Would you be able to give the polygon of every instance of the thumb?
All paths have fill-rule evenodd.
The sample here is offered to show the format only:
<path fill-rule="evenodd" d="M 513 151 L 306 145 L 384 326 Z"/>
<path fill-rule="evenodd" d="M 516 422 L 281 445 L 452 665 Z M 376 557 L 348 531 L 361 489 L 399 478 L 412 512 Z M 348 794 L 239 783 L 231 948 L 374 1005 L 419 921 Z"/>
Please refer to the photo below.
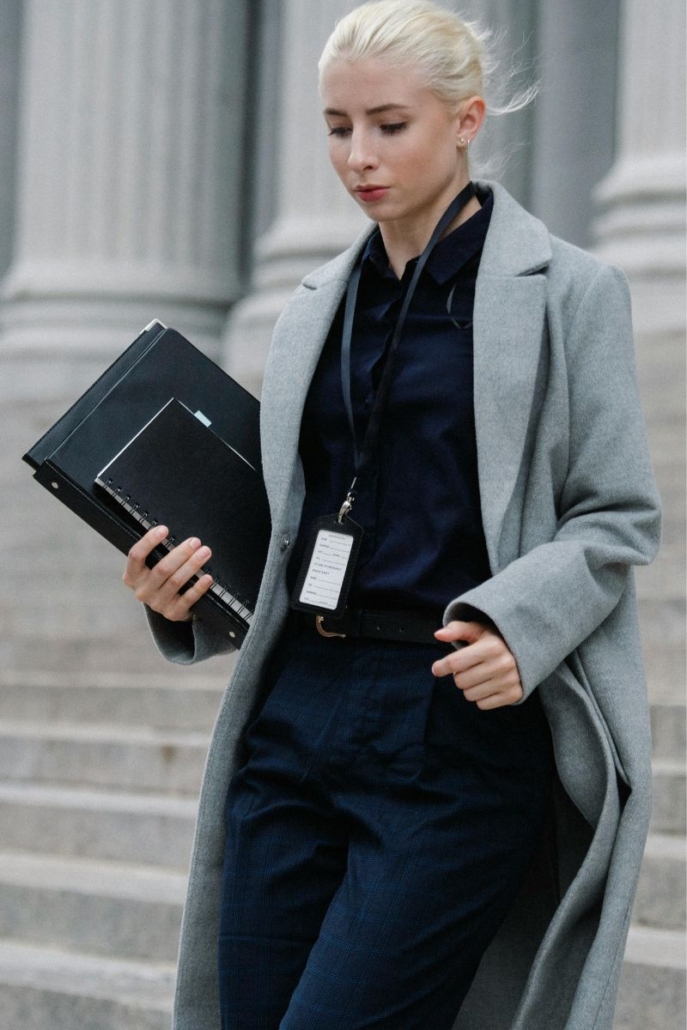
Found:
<path fill-rule="evenodd" d="M 467 622 L 454 620 L 435 632 L 435 636 L 438 640 L 446 642 L 463 641 L 469 644 L 473 643 L 479 639 L 486 628 L 482 624 L 475 622 Z"/>

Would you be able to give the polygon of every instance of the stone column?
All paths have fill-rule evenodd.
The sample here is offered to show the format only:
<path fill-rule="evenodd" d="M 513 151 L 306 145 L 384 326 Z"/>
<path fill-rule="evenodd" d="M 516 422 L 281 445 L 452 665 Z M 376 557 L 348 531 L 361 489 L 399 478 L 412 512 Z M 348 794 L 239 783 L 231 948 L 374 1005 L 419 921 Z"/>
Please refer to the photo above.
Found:
<path fill-rule="evenodd" d="M 533 111 L 534 141 L 531 174 L 530 210 L 544 221 L 550 231 L 581 247 L 590 246 L 593 216 L 591 194 L 594 187 L 610 168 L 614 158 L 614 142 L 618 9 L 618 0 L 574 0 L 547 0 L 540 5 L 537 27 L 538 74 L 541 86 Z"/>
<path fill-rule="evenodd" d="M 487 99 L 493 106 L 511 101 L 512 95 L 525 88 L 537 79 L 538 71 L 536 67 L 537 47 L 536 40 L 537 0 L 451 0 L 450 7 L 460 15 L 491 31 L 498 65 L 491 88 L 487 90 Z M 474 178 L 491 178 L 501 182 L 521 204 L 531 209 L 534 124 L 534 105 L 530 104 L 520 111 L 504 116 L 488 116 L 471 153 L 471 169 Z M 515 72 L 511 82 L 506 81 L 514 64 Z"/>
<path fill-rule="evenodd" d="M 273 222 L 256 243 L 250 294 L 232 310 L 225 337 L 225 365 L 252 391 L 259 392 L 266 353 L 275 320 L 302 276 L 341 251 L 352 242 L 366 221 L 339 183 L 328 161 L 325 130 L 317 84 L 317 61 L 336 20 L 356 6 L 356 0 L 333 0 L 325 5 L 318 0 L 285 0 L 281 12 L 281 71 L 278 95 L 273 98 L 277 113 L 278 144 L 274 171 L 275 213 Z M 265 53 L 262 60 L 271 61 L 274 55 Z"/>
<path fill-rule="evenodd" d="M 233 0 L 26 0 L 25 11 L 16 238 L 13 261 L 2 287 L 0 355 L 13 391 L 59 392 L 60 385 L 86 386 L 94 365 L 103 366 L 154 316 L 179 328 L 210 353 L 216 353 L 228 306 L 238 294 L 238 233 L 241 196 L 239 185 L 244 79 L 246 2 Z"/>
<path fill-rule="evenodd" d="M 637 330 L 684 330 L 686 140 L 685 135 L 685 6 L 682 0 L 623 0 L 621 12 L 621 49 L 616 162 L 595 192 L 600 211 L 596 226 L 598 240 L 597 253 L 623 267 L 632 280 Z"/>
<path fill-rule="evenodd" d="M 654 814 L 620 988 L 618 1018 L 622 1027 L 664 1027 L 685 1025 L 685 961 L 684 902 L 679 895 L 685 880 L 684 738 L 685 627 L 685 249 L 685 0 L 621 0 L 622 26 L 616 163 L 596 191 L 599 207 L 597 252 L 626 270 L 632 288 L 638 371 L 649 435 L 664 511 L 662 546 L 655 564 L 637 573 L 640 622 L 648 679 L 654 737 Z"/>
<path fill-rule="evenodd" d="M 241 194 L 239 187 L 246 46 L 244 23 L 249 0 L 25 0 L 24 13 L 15 245 L 0 308 L 0 492 L 10 500 L 0 556 L 6 575 L 0 602 L 3 668 L 84 668 L 139 670 L 157 663 L 139 607 L 122 584 L 123 556 L 33 482 L 20 456 L 155 315 L 215 355 L 230 302 L 236 297 Z"/>
<path fill-rule="evenodd" d="M 596 224 L 599 254 L 622 267 L 629 277 L 632 290 L 638 371 L 651 446 L 664 505 L 663 544 L 656 563 L 638 574 L 643 635 L 652 698 L 683 703 L 684 663 L 685 543 L 684 434 L 685 402 L 685 273 L 686 269 L 685 184 L 685 6 L 683 0 L 622 0 L 617 156 L 615 164 L 596 190 L 600 213 Z"/>
<path fill-rule="evenodd" d="M 21 0 L 6 0 L 0 6 L 0 276 L 6 271 L 10 263 L 14 220 L 14 199 L 16 168 L 17 106 L 22 12 Z"/>

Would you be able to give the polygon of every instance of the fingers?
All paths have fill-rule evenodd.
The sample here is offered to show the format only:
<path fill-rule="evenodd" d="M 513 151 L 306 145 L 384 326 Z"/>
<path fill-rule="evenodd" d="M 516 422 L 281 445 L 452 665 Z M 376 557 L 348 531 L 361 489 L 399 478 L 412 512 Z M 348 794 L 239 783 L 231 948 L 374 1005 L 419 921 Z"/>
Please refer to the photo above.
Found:
<path fill-rule="evenodd" d="M 449 642 L 462 641 L 466 643 L 472 643 L 478 639 L 482 634 L 486 627 L 482 624 L 475 622 L 467 622 L 454 620 L 435 632 L 435 636 L 442 642 Z"/>
<path fill-rule="evenodd" d="M 483 648 L 480 644 L 488 634 L 498 640 L 502 639 L 481 624 L 454 621 L 435 633 L 435 637 L 443 642 L 449 642 L 462 641 L 467 645 L 451 653 L 433 663 L 432 670 L 435 676 L 440 676 L 452 674 L 458 671 L 462 672 L 490 656 L 483 653 Z"/>
<path fill-rule="evenodd" d="M 435 662 L 431 669 L 435 676 L 452 675 L 457 688 L 463 691 L 465 698 L 485 710 L 516 703 L 524 696 L 516 661 L 504 640 L 498 633 L 487 627 L 474 623 L 452 623 L 444 628 L 447 632 L 443 639 L 465 639 L 468 634 L 473 638 L 473 642 Z M 435 635 L 440 638 L 439 632 Z"/>
<path fill-rule="evenodd" d="M 196 538 L 190 538 L 180 544 L 165 556 L 150 570 L 145 563 L 146 558 L 165 538 L 168 532 L 166 527 L 154 527 L 131 548 L 123 578 L 124 583 L 132 590 L 138 600 L 173 621 L 187 620 L 190 616 L 189 609 L 212 586 L 213 580 L 209 574 L 202 574 L 202 566 L 211 558 L 211 551 Z M 197 574 L 199 580 L 180 593 Z"/>
<path fill-rule="evenodd" d="M 162 599 L 158 594 L 148 605 L 171 621 L 189 621 L 192 616 L 190 610 L 195 603 L 212 587 L 213 579 L 211 575 L 205 573 L 182 594 L 176 593 L 170 598 Z"/>
<path fill-rule="evenodd" d="M 176 547 L 164 557 L 151 569 L 147 568 L 134 589 L 138 600 L 148 603 L 151 593 L 160 593 L 170 598 L 181 590 L 211 556 L 210 548 L 201 545 L 197 538 L 190 538 Z"/>
<path fill-rule="evenodd" d="M 523 693 L 521 688 L 517 688 L 519 689 L 504 693 L 495 693 L 482 700 L 476 702 L 476 706 L 481 710 L 486 711 L 513 705 L 522 699 Z"/>
<path fill-rule="evenodd" d="M 123 580 L 126 585 L 133 589 L 139 577 L 146 569 L 145 560 L 152 552 L 168 535 L 167 527 L 160 525 L 150 529 L 129 551 Z"/>

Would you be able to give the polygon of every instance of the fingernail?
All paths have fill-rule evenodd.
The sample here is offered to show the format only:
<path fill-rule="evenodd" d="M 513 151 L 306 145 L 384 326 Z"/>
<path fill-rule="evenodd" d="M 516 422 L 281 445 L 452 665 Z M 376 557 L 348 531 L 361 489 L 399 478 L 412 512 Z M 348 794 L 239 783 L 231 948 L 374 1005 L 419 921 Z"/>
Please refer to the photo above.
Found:
<path fill-rule="evenodd" d="M 188 545 L 192 548 L 194 549 L 198 547 L 201 541 L 197 538 L 193 537 L 188 540 Z"/>
<path fill-rule="evenodd" d="M 198 557 L 204 559 L 210 555 L 210 549 L 207 547 L 202 547 L 198 552 Z"/>

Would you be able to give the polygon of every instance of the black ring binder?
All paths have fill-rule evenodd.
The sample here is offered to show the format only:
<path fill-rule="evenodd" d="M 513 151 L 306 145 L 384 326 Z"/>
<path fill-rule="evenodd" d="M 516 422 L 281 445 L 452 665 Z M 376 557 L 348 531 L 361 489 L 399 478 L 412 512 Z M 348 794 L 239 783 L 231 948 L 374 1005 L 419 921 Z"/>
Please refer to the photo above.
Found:
<path fill-rule="evenodd" d="M 217 582 L 194 607 L 194 613 L 228 634 L 239 647 L 248 630 L 258 594 L 270 536 L 269 510 L 261 474 L 258 401 L 178 333 L 153 321 L 24 457 L 37 481 L 125 554 L 144 531 L 161 523 L 150 514 L 151 510 L 164 513 L 165 524 L 173 527 L 174 539 L 183 539 L 185 534 L 198 536 L 212 547 L 212 568 Z M 173 407 L 184 414 L 182 442 L 175 450 L 166 445 L 153 462 L 143 463 L 147 483 L 155 479 L 155 492 L 149 497 L 132 481 L 118 475 L 106 475 L 98 486 L 96 480 L 169 404 L 174 397 Z M 193 483 L 191 498 L 185 497 L 182 486 L 172 493 L 173 508 L 157 504 L 158 488 L 163 485 L 162 496 L 169 492 L 157 473 L 163 469 L 174 478 L 178 462 L 184 467 L 181 482 Z M 187 452 L 186 437 L 198 438 L 211 455 L 217 471 Z M 214 516 L 214 528 L 203 521 L 215 502 L 220 505 Z M 196 410 L 210 417 L 211 429 L 193 415 Z M 158 548 L 151 560 L 152 565 L 170 549 Z M 178 502 L 181 506 L 181 521 L 173 513 Z"/>

